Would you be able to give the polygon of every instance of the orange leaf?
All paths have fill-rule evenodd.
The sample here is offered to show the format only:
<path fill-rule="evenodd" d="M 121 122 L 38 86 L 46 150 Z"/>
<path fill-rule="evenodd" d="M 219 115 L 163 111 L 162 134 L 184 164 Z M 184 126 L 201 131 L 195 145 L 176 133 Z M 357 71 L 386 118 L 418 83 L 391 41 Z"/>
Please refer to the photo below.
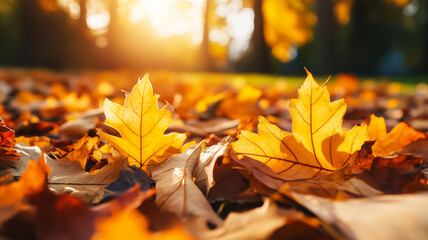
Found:
<path fill-rule="evenodd" d="M 405 146 L 419 139 L 425 139 L 426 135 L 423 133 L 412 129 L 410 125 L 404 122 L 402 122 L 397 125 L 387 134 L 385 122 L 383 117 L 378 117 L 373 114 L 372 113 L 370 122 L 368 126 L 368 136 L 370 141 L 376 140 L 375 144 L 372 147 L 373 155 L 378 156 L 388 156 L 393 153 L 403 150 Z"/>
<path fill-rule="evenodd" d="M 262 95 L 262 90 L 249 86 L 244 86 L 246 87 L 242 88 L 237 96 L 235 96 L 232 94 L 227 94 L 224 99 L 221 103 L 218 110 L 218 115 L 224 115 L 232 119 L 250 119 L 258 115 L 260 111 L 257 107 L 257 103 Z"/>
<path fill-rule="evenodd" d="M 84 136 L 71 146 L 74 149 L 66 156 L 72 161 L 77 161 L 81 164 L 82 168 L 83 169 L 84 169 L 93 149 L 97 149 L 99 144 L 100 144 L 100 140 L 99 137 L 91 137 L 86 133 Z"/>
<path fill-rule="evenodd" d="M 44 153 L 39 161 L 30 161 L 27 168 L 17 182 L 13 182 L 4 185 L 0 185 L 0 212 L 3 212 L 0 216 L 0 223 L 1 223 L 11 217 L 16 213 L 21 210 L 27 209 L 25 208 L 29 207 L 25 204 L 24 199 L 27 195 L 31 195 L 42 191 L 45 185 L 46 179 L 49 169 L 45 163 L 44 155 Z M 4 180 L 4 176 L 0 181 Z"/>
<path fill-rule="evenodd" d="M 91 239 L 94 240 L 106 240 L 113 239 L 111 240 L 122 239 L 145 239 L 149 240 L 154 239 L 167 239 L 176 240 L 193 239 L 184 229 L 177 227 L 170 229 L 154 233 L 148 230 L 148 221 L 142 214 L 135 210 L 126 210 L 124 211 L 118 211 L 114 212 L 112 216 L 108 218 L 102 219 L 96 222 L 96 229 L 97 231 Z"/>
<path fill-rule="evenodd" d="M 0 119 L 0 145 L 8 147 L 13 148 L 15 144 L 15 133 L 12 129 L 8 128 Z"/>
<path fill-rule="evenodd" d="M 166 108 L 158 109 L 158 95 L 153 95 L 153 90 L 147 74 L 134 86 L 131 93 L 126 93 L 125 102 L 123 106 L 112 102 L 106 98 L 103 108 L 107 117 L 105 124 L 114 128 L 119 132 L 122 137 L 118 137 L 99 131 L 100 136 L 109 142 L 123 155 L 129 157 L 129 161 L 131 165 L 137 165 L 140 167 L 146 166 L 149 160 L 153 160 L 157 162 L 161 162 L 171 155 L 180 152 L 180 149 L 186 137 L 185 134 L 172 133 L 165 135 L 163 134 L 170 124 L 171 120 L 171 114 Z"/>
<path fill-rule="evenodd" d="M 239 140 L 232 144 L 233 149 L 238 155 L 244 155 L 265 163 L 285 179 L 290 180 L 314 177 L 322 172 L 331 171 L 345 166 L 350 163 L 351 155 L 358 150 L 367 138 L 366 125 L 357 126 L 343 134 L 342 125 L 343 117 L 346 111 L 346 102 L 342 99 L 330 103 L 330 96 L 326 86 L 319 86 L 312 77 L 311 73 L 307 72 L 308 76 L 303 85 L 299 90 L 299 98 L 291 100 L 289 107 L 292 119 L 292 133 L 286 132 L 271 124 L 264 117 L 259 117 L 258 134 L 243 131 L 238 135 Z"/>

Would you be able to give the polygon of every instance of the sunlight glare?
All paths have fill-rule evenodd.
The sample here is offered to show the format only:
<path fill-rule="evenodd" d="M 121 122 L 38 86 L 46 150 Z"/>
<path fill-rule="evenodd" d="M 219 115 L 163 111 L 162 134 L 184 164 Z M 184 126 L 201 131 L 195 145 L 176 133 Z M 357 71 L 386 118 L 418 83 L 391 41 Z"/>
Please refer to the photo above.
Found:
<path fill-rule="evenodd" d="M 254 13 L 253 9 L 249 8 L 244 8 L 238 12 L 228 14 L 227 19 L 228 30 L 231 36 L 232 40 L 229 46 L 229 56 L 231 60 L 236 60 L 248 49 L 254 28 Z"/>
<path fill-rule="evenodd" d="M 92 14 L 87 17 L 87 23 L 89 28 L 94 30 L 98 29 L 102 29 L 107 27 L 110 21 L 110 16 L 109 14 L 105 12 L 106 13 Z"/>
<path fill-rule="evenodd" d="M 87 14 L 86 21 L 88 26 L 91 30 L 94 35 L 99 36 L 104 34 L 108 31 L 108 27 L 110 22 L 110 16 L 108 6 L 104 1 L 100 0 L 88 0 L 87 3 Z"/>
<path fill-rule="evenodd" d="M 130 13 L 129 20 L 132 23 L 136 23 L 146 18 L 155 29 L 158 34 L 163 37 L 167 37 L 175 35 L 180 35 L 189 34 L 193 43 L 198 44 L 202 41 L 203 17 L 203 11 L 205 0 L 189 0 L 184 2 L 179 0 L 139 0 L 133 7 Z"/>

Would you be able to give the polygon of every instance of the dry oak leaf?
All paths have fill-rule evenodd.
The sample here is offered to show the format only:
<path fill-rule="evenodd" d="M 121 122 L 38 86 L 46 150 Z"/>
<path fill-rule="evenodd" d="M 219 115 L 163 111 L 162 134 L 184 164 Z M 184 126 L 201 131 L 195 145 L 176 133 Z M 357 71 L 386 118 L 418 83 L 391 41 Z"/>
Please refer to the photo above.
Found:
<path fill-rule="evenodd" d="M 171 114 L 166 108 L 158 109 L 158 99 L 159 95 L 153 95 L 153 90 L 147 74 L 133 87 L 131 93 L 126 93 L 125 101 L 123 106 L 106 99 L 103 106 L 104 111 L 107 118 L 105 124 L 114 128 L 120 133 L 121 137 L 118 137 L 99 131 L 100 136 L 114 146 L 119 153 L 128 157 L 130 165 L 136 165 L 141 168 L 146 165 L 151 159 L 159 163 L 174 154 L 179 153 L 186 136 L 185 134 L 172 133 L 164 135 L 165 130 L 169 127 L 171 120 Z"/>
<path fill-rule="evenodd" d="M 232 143 L 232 149 L 236 152 L 238 157 L 246 156 L 262 162 L 269 166 L 272 170 L 286 180 L 292 180 L 310 178 L 314 177 L 323 172 L 330 172 L 350 164 L 351 157 L 362 145 L 367 139 L 367 125 L 359 125 L 344 133 L 342 129 L 343 117 L 346 111 L 346 104 L 344 98 L 330 103 L 330 95 L 325 85 L 319 86 L 313 78 L 311 73 L 307 71 L 308 75 L 302 87 L 298 90 L 300 98 L 291 100 L 289 107 L 292 120 L 292 133 L 287 132 L 270 123 L 263 117 L 259 117 L 258 134 L 245 131 L 240 132 L 237 142 Z"/>
<path fill-rule="evenodd" d="M 373 155 L 378 156 L 388 156 L 394 152 L 398 152 L 402 150 L 409 144 L 419 139 L 424 139 L 427 137 L 424 133 L 414 130 L 408 123 L 402 122 L 397 125 L 387 134 L 385 122 L 383 117 L 378 117 L 372 114 L 368 128 L 368 132 L 369 140 L 372 141 L 376 140 L 375 144 L 372 147 Z"/>
<path fill-rule="evenodd" d="M 169 211 L 174 213 L 181 218 L 185 218 L 193 216 L 201 217 L 218 226 L 223 222 L 212 209 L 204 194 L 193 181 L 194 172 L 198 164 L 203 164 L 200 159 L 204 149 L 205 141 L 203 141 L 197 145 L 190 146 L 185 152 L 173 155 L 166 161 L 162 165 L 149 168 L 153 178 L 156 182 L 157 193 L 156 194 L 156 204 L 163 210 Z"/>

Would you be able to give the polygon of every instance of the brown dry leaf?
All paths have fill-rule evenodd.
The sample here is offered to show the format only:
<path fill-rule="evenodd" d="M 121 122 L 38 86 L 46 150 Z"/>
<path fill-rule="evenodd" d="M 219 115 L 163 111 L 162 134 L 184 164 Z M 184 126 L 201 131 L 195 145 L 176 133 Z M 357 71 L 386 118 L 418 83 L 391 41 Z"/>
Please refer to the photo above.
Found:
<path fill-rule="evenodd" d="M 38 193 L 44 188 L 48 172 L 49 172 L 49 167 L 46 166 L 43 156 L 39 161 L 29 161 L 27 169 L 23 173 L 19 180 L 19 181 L 3 185 L 0 185 L 0 212 L 3 214 L 0 214 L 0 224 L 7 220 L 19 211 L 24 210 L 28 208 L 27 204 L 24 202 L 24 198 L 29 195 Z"/>
<path fill-rule="evenodd" d="M 222 139 L 218 144 L 208 147 L 204 148 L 202 152 L 200 153 L 199 160 L 194 170 L 195 183 L 204 194 L 208 195 L 210 189 L 214 186 L 215 182 L 213 173 L 215 164 L 218 158 L 224 156 L 229 153 L 230 148 L 230 144 L 234 139 L 229 136 Z"/>
<path fill-rule="evenodd" d="M 397 194 L 421 191 L 426 191 L 428 188 L 426 181 L 421 172 L 422 168 L 421 165 L 423 161 L 423 157 L 416 157 L 412 155 L 402 155 L 404 154 L 390 157 L 378 157 L 374 158 L 369 169 L 357 176 L 371 186 L 387 194 Z"/>
<path fill-rule="evenodd" d="M 328 174 L 323 175 L 315 178 L 303 181 L 293 182 L 287 182 L 280 188 L 279 192 L 289 195 L 290 192 L 295 193 L 313 195 L 319 196 L 325 198 L 329 198 L 337 200 L 340 200 L 352 198 L 371 197 L 376 196 L 382 194 L 382 192 L 372 187 L 363 181 L 355 177 L 348 178 L 343 172 L 339 171 L 335 171 L 335 172 Z"/>
<path fill-rule="evenodd" d="M 166 210 L 174 213 L 181 218 L 185 218 L 191 216 L 199 216 L 217 225 L 220 225 L 222 221 L 216 214 L 202 192 L 201 192 L 193 181 L 193 175 L 196 167 L 199 161 L 200 155 L 204 148 L 204 141 L 196 145 L 190 147 L 183 153 L 173 155 L 162 165 L 149 168 L 151 172 L 152 177 L 156 182 L 157 193 L 156 198 L 156 203 L 162 210 Z"/>
<path fill-rule="evenodd" d="M 310 194 L 322 197 L 336 199 L 342 199 L 360 197 L 369 197 L 381 194 L 380 192 L 358 178 L 348 176 L 341 170 L 335 171 L 312 178 L 299 181 L 286 181 L 261 162 L 254 160 L 250 158 L 244 157 L 245 158 L 235 161 L 251 173 L 249 177 L 252 189 L 256 192 L 263 194 L 271 194 L 277 191 L 289 197 L 291 193 Z M 261 183 L 261 185 L 253 181 Z"/>
<path fill-rule="evenodd" d="M 294 198 L 301 204 L 310 210 L 321 219 L 337 227 L 346 237 L 346 239 L 375 239 L 379 240 L 412 239 L 426 239 L 428 235 L 428 208 L 426 207 L 428 203 L 428 193 L 423 193 L 396 195 L 386 195 L 360 199 L 352 199 L 341 201 L 334 201 L 312 195 L 293 194 Z"/>
<path fill-rule="evenodd" d="M 412 129 L 410 125 L 404 122 L 402 122 L 397 125 L 387 134 L 386 129 L 385 122 L 383 117 L 378 117 L 372 114 L 368 128 L 368 132 L 369 140 L 373 141 L 376 140 L 375 144 L 372 147 L 373 155 L 378 156 L 388 156 L 393 153 L 403 150 L 405 146 L 419 139 L 425 139 L 426 135 L 423 133 Z"/>
<path fill-rule="evenodd" d="M 149 160 L 153 160 L 157 162 L 161 162 L 173 154 L 179 153 L 182 145 L 186 137 L 185 134 L 172 133 L 164 135 L 165 130 L 167 129 L 171 121 L 171 114 L 164 108 L 159 111 L 158 104 L 158 95 L 153 95 L 153 91 L 147 73 L 134 87 L 131 93 L 126 93 L 126 98 L 123 106 L 112 102 L 106 99 L 103 106 L 107 119 L 104 123 L 114 128 L 120 133 L 121 137 L 110 135 L 100 130 L 99 135 L 110 143 L 123 155 L 129 157 L 130 165 L 136 165 L 141 168 L 147 164 Z"/>
<path fill-rule="evenodd" d="M 75 161 L 70 161 L 67 157 L 62 159 L 54 160 L 46 156 L 47 165 L 51 167 L 52 171 L 49 177 L 48 182 L 49 188 L 57 194 L 63 193 L 70 194 L 77 197 L 83 202 L 89 204 L 93 204 L 97 203 L 102 199 L 104 192 L 104 187 L 114 182 L 118 179 L 120 171 L 124 166 L 125 159 L 118 159 L 104 166 L 94 175 L 85 171 L 81 168 L 80 163 Z"/>
<path fill-rule="evenodd" d="M 290 180 L 312 178 L 323 172 L 330 172 L 350 164 L 351 155 L 359 150 L 362 145 L 367 139 L 366 125 L 356 126 L 347 132 L 343 134 L 342 125 L 343 117 L 346 111 L 346 102 L 342 99 L 330 103 L 330 96 L 326 86 L 319 86 L 312 77 L 311 73 L 307 72 L 308 76 L 303 85 L 299 90 L 299 99 L 291 99 L 290 108 L 292 120 L 292 133 L 286 132 L 271 124 L 264 117 L 259 117 L 258 134 L 242 131 L 238 136 L 238 141 L 232 144 L 233 149 L 239 156 L 247 156 L 264 163 L 285 179 Z"/>
<path fill-rule="evenodd" d="M 90 130 L 96 127 L 96 126 L 100 121 L 101 123 L 100 119 L 104 117 L 104 113 L 103 109 L 99 108 L 95 109 L 92 109 L 78 115 L 79 116 L 75 119 L 70 120 L 66 122 L 59 127 L 59 133 L 63 136 L 81 137 L 82 136 Z"/>
<path fill-rule="evenodd" d="M 214 240 L 228 240 L 241 239 L 256 240 L 267 239 L 278 229 L 288 224 L 292 224 L 296 222 L 303 222 L 318 228 L 320 222 L 313 218 L 307 217 L 302 213 L 295 210 L 287 210 L 279 208 L 275 203 L 268 199 L 266 199 L 263 206 L 241 213 L 232 213 L 227 217 L 222 226 L 213 230 L 209 230 L 205 223 L 196 219 L 192 221 L 188 222 L 188 228 L 191 233 L 199 239 Z"/>
<path fill-rule="evenodd" d="M 77 197 L 82 201 L 89 204 L 98 202 L 102 199 L 104 192 L 104 187 L 117 180 L 119 176 L 120 171 L 125 164 L 125 159 L 116 159 L 110 163 L 102 167 L 95 175 L 84 171 L 78 161 L 72 161 L 67 157 L 55 160 L 45 154 L 36 146 L 29 147 L 19 144 L 17 144 L 15 148 L 20 155 L 20 158 L 17 164 L 14 175 L 19 177 L 33 159 L 39 159 L 43 154 L 47 165 L 52 170 L 48 178 L 48 185 L 51 190 L 58 194 L 65 193 L 73 195 Z"/>
<path fill-rule="evenodd" d="M 208 137 L 211 133 L 214 134 L 226 135 L 227 132 L 232 130 L 232 131 L 236 129 L 240 123 L 240 120 L 231 120 L 227 118 L 215 118 L 203 121 L 192 119 L 186 120 L 182 122 L 174 121 L 169 129 L 171 131 L 188 132 L 192 135 L 199 136 Z"/>

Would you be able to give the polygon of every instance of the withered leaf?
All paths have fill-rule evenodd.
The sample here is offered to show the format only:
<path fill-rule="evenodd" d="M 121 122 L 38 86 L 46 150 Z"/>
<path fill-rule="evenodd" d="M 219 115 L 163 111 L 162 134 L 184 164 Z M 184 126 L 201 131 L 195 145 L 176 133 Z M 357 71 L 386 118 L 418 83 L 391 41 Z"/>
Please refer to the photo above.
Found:
<path fill-rule="evenodd" d="M 153 178 L 156 182 L 157 193 L 156 198 L 156 203 L 160 208 L 174 213 L 181 218 L 185 218 L 191 216 L 200 216 L 214 224 L 219 225 L 222 221 L 215 213 L 202 192 L 201 192 L 193 181 L 193 174 L 199 160 L 200 155 L 203 150 L 204 141 L 199 144 L 191 146 L 184 153 L 173 155 L 162 165 L 149 168 Z"/>
<path fill-rule="evenodd" d="M 233 138 L 229 136 L 224 138 L 217 144 L 204 148 L 200 154 L 199 159 L 196 166 L 194 170 L 195 183 L 204 194 L 208 195 L 210 189 L 215 184 L 213 172 L 216 161 L 219 157 L 224 156 L 229 153 L 230 148 L 230 144 L 233 140 Z"/>
<path fill-rule="evenodd" d="M 278 229 L 288 224 L 301 221 L 307 224 L 319 225 L 318 224 L 317 220 L 306 216 L 302 213 L 295 210 L 286 210 L 279 207 L 272 201 L 267 198 L 262 206 L 242 213 L 232 213 L 227 217 L 222 226 L 214 230 L 209 230 L 204 222 L 196 219 L 188 223 L 188 228 L 191 233 L 199 239 L 216 240 L 226 240 L 243 239 L 256 240 L 267 239 Z"/>
<path fill-rule="evenodd" d="M 410 239 L 425 239 L 428 234 L 428 211 L 426 207 L 428 203 L 428 193 L 424 192 L 410 195 L 406 194 L 402 195 L 386 195 L 360 199 L 350 199 L 342 201 L 336 201 L 311 195 L 292 194 L 297 201 L 306 207 L 323 220 L 330 223 L 338 228 L 349 239 L 375 239 L 379 240 Z"/>

